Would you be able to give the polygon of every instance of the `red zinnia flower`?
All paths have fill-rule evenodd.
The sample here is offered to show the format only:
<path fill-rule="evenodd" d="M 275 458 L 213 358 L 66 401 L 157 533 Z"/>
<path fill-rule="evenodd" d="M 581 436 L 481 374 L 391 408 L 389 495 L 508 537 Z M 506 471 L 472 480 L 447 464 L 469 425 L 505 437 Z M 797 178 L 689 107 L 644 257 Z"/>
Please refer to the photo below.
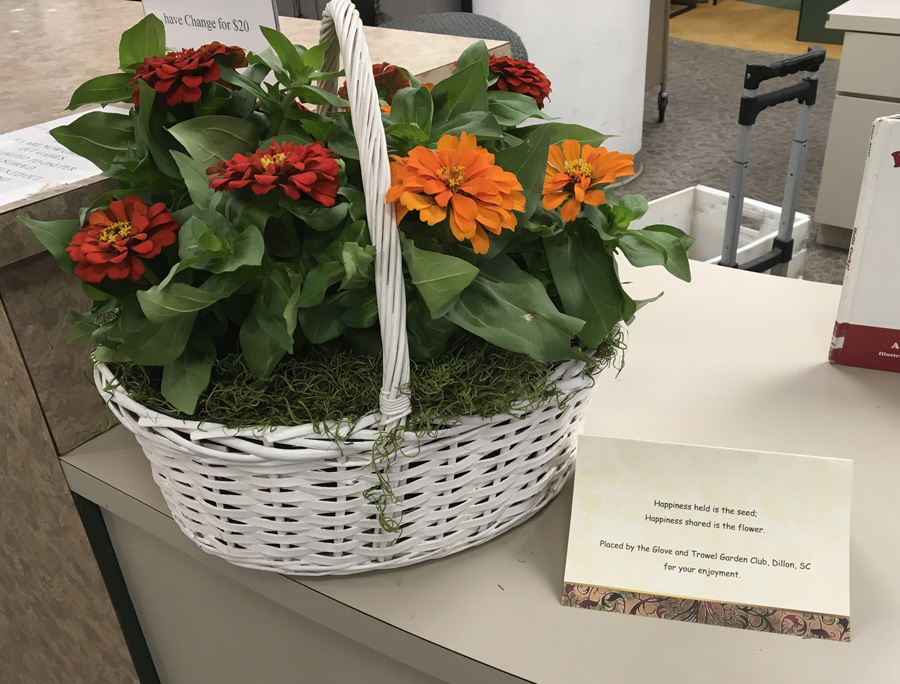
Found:
<path fill-rule="evenodd" d="M 379 99 L 386 102 L 390 105 L 396 92 L 403 88 L 411 87 L 409 76 L 397 67 L 386 62 L 377 64 L 373 64 L 373 74 Z M 346 82 L 339 87 L 338 96 L 347 100 L 348 94 Z"/>
<path fill-rule="evenodd" d="M 178 226 L 162 202 L 156 203 L 148 207 L 139 196 L 131 195 L 122 200 L 112 200 L 108 209 L 93 211 L 87 222 L 73 237 L 69 247 L 65 250 L 77 264 L 73 273 L 85 281 L 94 283 L 99 282 L 106 276 L 113 280 L 122 280 L 126 278 L 137 281 L 144 275 L 145 267 L 140 258 L 148 259 L 159 255 L 163 247 L 173 244 Z"/>
<path fill-rule="evenodd" d="M 496 83 L 489 88 L 489 90 L 499 90 L 518 93 L 530 96 L 534 98 L 539 108 L 543 107 L 551 91 L 550 82 L 544 73 L 539 70 L 532 62 L 502 56 L 498 57 L 489 56 L 489 69 L 499 77 Z"/>
<path fill-rule="evenodd" d="M 236 68 L 245 67 L 248 63 L 243 49 L 235 46 L 226 46 L 216 41 L 196 49 L 191 48 L 170 52 L 162 57 L 149 57 L 144 59 L 143 63 L 136 66 L 135 75 L 129 83 L 128 87 L 143 79 L 159 93 L 164 95 L 166 106 L 173 106 L 183 102 L 190 103 L 198 101 L 201 96 L 201 84 L 219 81 L 221 70 L 214 57 L 225 54 L 231 58 L 231 67 Z M 139 106 L 139 88 L 135 88 L 132 96 L 135 107 Z"/>
<path fill-rule="evenodd" d="M 257 150 L 250 158 L 237 153 L 230 161 L 220 160 L 218 165 L 206 169 L 211 176 L 209 186 L 217 191 L 234 191 L 249 185 L 254 194 L 265 194 L 279 186 L 288 198 L 295 200 L 300 199 L 302 193 L 327 207 L 334 206 L 339 184 L 338 178 L 339 170 L 335 154 L 317 142 L 306 145 L 297 145 L 287 141 L 283 146 L 274 141 L 267 150 Z"/>

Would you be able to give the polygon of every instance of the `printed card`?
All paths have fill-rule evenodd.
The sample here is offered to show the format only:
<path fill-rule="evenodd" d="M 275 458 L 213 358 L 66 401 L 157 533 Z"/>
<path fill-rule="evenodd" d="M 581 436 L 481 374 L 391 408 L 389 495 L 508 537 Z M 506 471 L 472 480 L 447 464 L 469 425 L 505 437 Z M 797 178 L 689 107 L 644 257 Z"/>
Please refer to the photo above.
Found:
<path fill-rule="evenodd" d="M 849 535 L 852 465 L 850 460 L 608 438 L 584 435 L 580 436 L 562 605 L 849 642 Z"/>
<path fill-rule="evenodd" d="M 167 46 L 171 49 L 181 49 L 187 47 L 196 47 L 216 41 L 229 45 L 235 45 L 245 49 L 260 52 L 269 46 L 258 27 L 279 28 L 278 16 L 274 0 L 142 0 L 145 15 L 153 13 L 164 22 Z"/>

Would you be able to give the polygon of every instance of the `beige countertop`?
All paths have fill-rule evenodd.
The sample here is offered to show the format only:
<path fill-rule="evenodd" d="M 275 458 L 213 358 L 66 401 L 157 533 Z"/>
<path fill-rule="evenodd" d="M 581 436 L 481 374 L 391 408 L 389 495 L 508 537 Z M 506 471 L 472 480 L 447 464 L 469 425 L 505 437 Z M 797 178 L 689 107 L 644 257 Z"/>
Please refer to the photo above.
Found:
<path fill-rule="evenodd" d="M 896 0 L 850 0 L 828 12 L 826 28 L 858 32 L 892 34 L 900 34 L 900 3 Z"/>
<path fill-rule="evenodd" d="M 77 86 L 90 78 L 116 71 L 118 66 L 118 44 L 121 33 L 143 17 L 141 3 L 126 0 L 0 0 L 0 35 L 4 40 L 4 49 L 0 55 L 0 134 L 63 116 L 71 94 Z M 385 61 L 402 66 L 425 80 L 435 81 L 448 76 L 457 57 L 475 39 L 462 37 L 417 33 L 367 26 L 365 33 L 373 63 Z M 318 42 L 318 21 L 281 16 L 281 29 L 293 42 L 309 46 Z M 508 42 L 486 39 L 489 50 L 496 54 L 509 54 Z"/>
<path fill-rule="evenodd" d="M 451 557 L 407 568 L 348 577 L 293 579 L 232 567 L 193 548 L 170 519 L 144 459 L 130 435 L 119 428 L 77 449 L 62 460 L 71 488 L 217 572 L 303 615 L 307 599 L 327 597 L 333 604 L 313 619 L 445 681 L 508 681 L 501 676 L 542 683 L 689 681 L 699 683 L 776 681 L 879 682 L 896 681 L 895 647 L 900 640 L 900 591 L 895 579 L 900 560 L 900 521 L 892 512 L 900 473 L 897 444 L 900 440 L 900 374 L 829 365 L 826 358 L 841 287 L 748 273 L 692 262 L 694 282 L 686 285 L 655 269 L 622 268 L 632 296 L 666 295 L 640 312 L 630 331 L 626 365 L 621 374 L 603 373 L 598 381 L 584 432 L 609 436 L 849 458 L 854 460 L 851 542 L 851 643 L 845 644 L 560 607 L 571 492 L 569 486 L 537 517 L 490 543 Z M 466 679 L 461 670 L 428 668 L 427 649 L 453 656 L 460 666 L 481 662 L 496 676 Z"/>

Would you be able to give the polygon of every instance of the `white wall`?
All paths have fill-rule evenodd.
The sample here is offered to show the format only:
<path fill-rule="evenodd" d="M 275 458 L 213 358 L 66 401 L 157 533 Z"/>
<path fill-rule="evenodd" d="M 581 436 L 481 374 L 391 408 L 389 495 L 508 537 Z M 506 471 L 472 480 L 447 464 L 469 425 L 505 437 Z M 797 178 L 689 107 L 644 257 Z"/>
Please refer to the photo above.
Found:
<path fill-rule="evenodd" d="M 641 143 L 650 0 L 473 0 L 473 12 L 497 19 L 520 35 L 529 54 L 529 59 L 549 77 L 552 87 L 551 100 L 545 107 L 545 112 L 566 122 L 581 124 L 618 137 L 608 142 L 607 147 L 631 154 L 640 151 Z"/>

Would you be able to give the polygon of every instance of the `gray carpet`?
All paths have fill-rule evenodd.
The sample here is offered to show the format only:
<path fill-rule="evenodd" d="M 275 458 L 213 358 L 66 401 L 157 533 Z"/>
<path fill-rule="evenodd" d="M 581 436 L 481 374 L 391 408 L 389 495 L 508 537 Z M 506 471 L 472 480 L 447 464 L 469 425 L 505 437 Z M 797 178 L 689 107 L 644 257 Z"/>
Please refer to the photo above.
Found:
<path fill-rule="evenodd" d="M 657 123 L 656 89 L 646 99 L 643 143 L 644 173 L 620 191 L 637 192 L 652 199 L 698 184 L 728 190 L 737 134 L 737 117 L 743 82 L 743 69 L 748 62 L 774 62 L 785 56 L 670 39 L 668 90 L 670 99 L 665 123 Z M 784 104 L 762 113 L 754 127 L 747 196 L 780 207 L 796 116 L 796 105 Z M 818 190 L 833 102 L 839 61 L 827 59 L 821 70 L 817 104 L 813 109 L 808 151 L 798 210 L 812 215 Z M 815 244 L 815 223 L 807 247 L 809 252 L 803 277 L 808 280 L 841 284 L 846 257 L 846 251 Z"/>

